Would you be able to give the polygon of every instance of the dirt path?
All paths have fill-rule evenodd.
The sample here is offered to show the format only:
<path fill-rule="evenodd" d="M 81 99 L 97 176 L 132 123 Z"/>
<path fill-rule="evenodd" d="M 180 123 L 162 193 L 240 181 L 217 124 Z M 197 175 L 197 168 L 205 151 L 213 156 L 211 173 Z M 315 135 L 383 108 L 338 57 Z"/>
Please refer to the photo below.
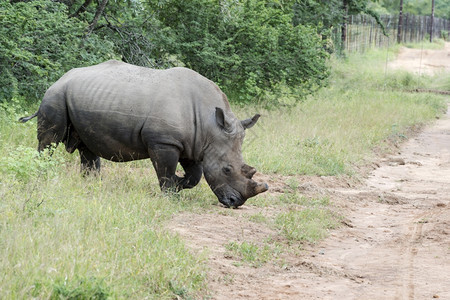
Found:
<path fill-rule="evenodd" d="M 450 300 L 450 105 L 449 111 L 434 124 L 424 129 L 419 135 L 403 144 L 396 154 L 380 161 L 377 168 L 371 172 L 365 183 L 356 189 L 343 186 L 340 181 L 332 178 L 297 178 L 302 192 L 328 194 L 333 203 L 347 218 L 344 226 L 331 232 L 329 237 L 317 245 L 296 251 L 273 252 L 274 257 L 272 261 L 257 267 L 239 262 L 225 247 L 231 242 L 251 242 L 262 245 L 268 241 L 273 245 L 286 243 L 276 230 L 262 223 L 255 222 L 255 216 L 271 218 L 283 209 L 275 207 L 263 208 L 247 205 L 237 210 L 229 210 L 219 207 L 206 214 L 186 213 L 175 217 L 169 227 L 183 238 L 194 251 L 206 255 L 208 263 L 208 287 L 210 299 L 429 299 L 436 298 Z M 281 193 L 285 187 L 282 177 L 273 177 L 270 193 Z M 448 43 L 446 52 L 442 52 L 441 60 L 450 61 Z M 422 61 L 427 61 L 426 54 Z"/>
<path fill-rule="evenodd" d="M 389 63 L 388 69 L 400 69 L 419 74 L 425 74 L 432 75 L 441 72 L 450 72 L 450 43 L 445 43 L 444 49 L 440 50 L 427 50 L 406 48 L 402 48 L 399 53 L 397 59 Z"/>
<path fill-rule="evenodd" d="M 336 190 L 335 193 L 350 203 L 353 210 L 349 217 L 352 227 L 342 229 L 333 233 L 333 237 L 324 241 L 320 246 L 325 254 L 314 262 L 343 270 L 348 273 L 355 273 L 362 278 L 362 282 L 350 281 L 331 290 L 326 298 L 333 299 L 340 293 L 346 296 L 340 299 L 429 299 L 433 298 L 450 299 L 450 119 L 448 114 L 443 118 L 404 145 L 396 156 L 392 156 L 382 162 L 381 166 L 371 173 L 363 189 L 353 190 Z"/>

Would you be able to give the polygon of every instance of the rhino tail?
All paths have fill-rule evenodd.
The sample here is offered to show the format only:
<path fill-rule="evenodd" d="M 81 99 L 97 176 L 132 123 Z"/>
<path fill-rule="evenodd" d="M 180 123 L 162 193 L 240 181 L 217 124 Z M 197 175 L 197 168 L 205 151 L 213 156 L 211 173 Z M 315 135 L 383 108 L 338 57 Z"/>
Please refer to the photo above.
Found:
<path fill-rule="evenodd" d="M 34 113 L 33 115 L 26 117 L 22 117 L 17 121 L 24 123 L 32 119 L 37 116 L 38 112 Z"/>

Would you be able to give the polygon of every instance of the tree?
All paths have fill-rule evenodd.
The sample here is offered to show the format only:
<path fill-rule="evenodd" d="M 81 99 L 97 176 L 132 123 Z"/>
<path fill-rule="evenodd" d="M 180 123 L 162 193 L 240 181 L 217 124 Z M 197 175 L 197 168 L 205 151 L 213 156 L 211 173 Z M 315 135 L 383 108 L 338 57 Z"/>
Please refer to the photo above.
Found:
<path fill-rule="evenodd" d="M 347 38 L 347 25 L 349 16 L 364 13 L 374 17 L 377 22 L 384 32 L 384 26 L 379 18 L 379 14 L 370 6 L 371 2 L 367 0 L 296 0 L 293 5 L 293 20 L 294 24 L 312 25 L 317 28 L 324 38 L 326 39 L 331 28 L 340 28 L 341 32 L 341 40 L 334 42 L 344 44 Z"/>
<path fill-rule="evenodd" d="M 349 0 L 343 0 L 342 7 L 343 12 L 341 30 L 341 43 L 344 45 L 346 41 L 347 37 L 347 27 L 348 23 L 349 7 Z"/>
<path fill-rule="evenodd" d="M 311 92 L 315 87 L 319 86 L 327 75 L 325 43 L 317 33 L 316 27 L 301 25 L 294 26 L 292 9 L 285 9 L 280 5 L 261 0 L 228 1 L 202 0 L 184 1 L 180 0 L 148 1 L 150 8 L 172 38 L 160 42 L 167 51 L 175 56 L 187 66 L 197 71 L 216 82 L 235 100 L 242 101 L 252 100 L 266 90 L 270 90 L 283 83 L 290 87 L 300 87 L 304 89 L 305 94 Z"/>
<path fill-rule="evenodd" d="M 403 22 L 403 0 L 400 0 L 399 9 L 398 25 L 397 36 L 397 43 L 401 43 L 402 28 Z"/>
<path fill-rule="evenodd" d="M 435 6 L 435 0 L 432 0 L 431 14 L 431 18 L 430 33 L 430 42 L 433 42 L 433 32 L 434 22 Z"/>
<path fill-rule="evenodd" d="M 34 0 L 11 0 L 0 2 L 0 62 L 3 71 L 0 75 L 0 100 L 7 101 L 16 95 L 27 97 L 31 100 L 39 99 L 50 84 L 71 68 L 97 63 L 115 57 L 133 64 L 150 67 L 186 66 L 195 70 L 219 84 L 235 101 L 252 101 L 268 91 L 294 89 L 301 90 L 302 96 L 310 93 L 322 85 L 328 74 L 326 63 L 327 34 L 340 15 L 339 8 L 333 8 L 325 1 L 308 0 L 305 6 L 301 1 L 287 0 L 266 1 L 262 0 L 193 0 L 189 1 L 177 0 Z M 322 22 L 314 22 L 314 15 L 305 16 L 308 6 L 315 7 L 319 10 L 326 7 L 332 8 L 332 15 L 321 11 Z M 332 0 L 329 2 L 338 3 L 343 0 Z M 293 9 L 294 4 L 300 9 Z"/>
<path fill-rule="evenodd" d="M 30 102 L 41 98 L 46 89 L 63 74 L 71 68 L 97 63 L 115 57 L 112 43 L 93 34 L 88 37 L 85 36 L 87 24 L 74 18 L 68 19 L 66 6 L 49 0 L 35 0 L 37 1 L 12 3 L 0 1 L 0 70 L 0 102 L 9 101 L 12 97 L 19 96 L 26 97 Z"/>
<path fill-rule="evenodd" d="M 108 0 L 102 0 L 102 1 L 98 6 L 96 10 L 96 12 L 91 24 L 89 25 L 88 30 L 88 34 L 91 34 L 94 29 L 96 26 L 99 20 L 99 19 L 103 13 L 108 2 Z"/>
<path fill-rule="evenodd" d="M 430 15 L 432 2 L 429 0 L 403 0 L 403 13 L 418 15 Z M 435 17 L 450 19 L 450 0 L 440 0 L 435 2 Z M 385 10 L 384 13 L 397 14 L 399 6 L 400 0 L 377 0 L 378 9 L 382 8 Z"/>

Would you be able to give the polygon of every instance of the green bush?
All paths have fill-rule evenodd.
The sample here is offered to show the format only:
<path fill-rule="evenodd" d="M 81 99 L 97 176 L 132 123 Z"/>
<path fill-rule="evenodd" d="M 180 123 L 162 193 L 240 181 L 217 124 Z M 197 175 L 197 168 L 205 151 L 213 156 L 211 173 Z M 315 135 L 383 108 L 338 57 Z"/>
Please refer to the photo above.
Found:
<path fill-rule="evenodd" d="M 87 24 L 75 18 L 68 18 L 66 5 L 48 0 L 39 0 L 35 1 L 12 3 L 8 1 L 0 1 L 0 70 L 0 102 L 8 102 L 15 96 L 20 95 L 31 101 L 41 98 L 48 86 L 59 78 L 67 71 L 73 68 L 98 63 L 115 56 L 113 50 L 113 43 L 100 38 L 94 34 L 86 36 L 85 31 Z"/>
<path fill-rule="evenodd" d="M 292 10 L 283 8 L 279 5 L 260 0 L 226 1 L 220 4 L 212 0 L 198 0 L 190 1 L 168 0 L 163 2 L 159 1 L 152 1 L 148 3 L 167 32 L 165 39 L 159 41 L 161 47 L 179 59 L 186 65 L 219 84 L 232 101 L 247 102 L 260 98 L 265 91 L 272 90 L 282 85 L 301 90 L 303 95 L 309 93 L 322 84 L 328 73 L 325 62 L 328 55 L 324 47 L 326 42 L 318 35 L 315 28 L 302 25 L 294 26 L 292 22 Z"/>
<path fill-rule="evenodd" d="M 320 87 L 328 75 L 326 41 L 319 33 L 315 24 L 293 24 L 294 10 L 288 4 L 284 6 L 277 2 L 270 3 L 260 0 L 228 1 L 199 0 L 187 1 L 176 0 L 127 2 L 123 1 L 109 2 L 93 30 L 87 30 L 99 6 L 93 1 L 82 14 L 73 14 L 80 6 L 74 1 L 37 0 L 33 1 L 1 1 L 0 9 L 0 102 L 8 102 L 15 97 L 21 97 L 30 102 L 40 99 L 48 87 L 70 69 L 95 64 L 113 58 L 120 58 L 129 63 L 150 67 L 186 66 L 197 71 L 220 85 L 233 101 L 243 103 L 268 99 L 275 104 L 284 94 L 300 94 L 299 99 Z"/>
<path fill-rule="evenodd" d="M 2 163 L 0 166 L 0 171 L 4 174 L 11 176 L 11 177 L 24 182 L 28 182 L 32 178 L 36 178 L 48 174 L 53 170 L 53 171 L 62 163 L 62 159 L 58 157 L 49 155 L 54 149 L 48 149 L 39 154 L 34 148 L 27 147 L 19 145 L 14 150 L 10 150 L 8 155 L 2 159 Z"/>

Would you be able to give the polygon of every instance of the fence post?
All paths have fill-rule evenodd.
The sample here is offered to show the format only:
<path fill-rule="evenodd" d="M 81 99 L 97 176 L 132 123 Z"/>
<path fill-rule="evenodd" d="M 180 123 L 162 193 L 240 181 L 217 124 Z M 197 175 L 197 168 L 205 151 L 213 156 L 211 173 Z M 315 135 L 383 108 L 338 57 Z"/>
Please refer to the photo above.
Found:
<path fill-rule="evenodd" d="M 403 16 L 403 0 L 400 0 L 400 5 L 398 19 L 397 39 L 397 43 L 401 43 L 402 39 L 402 34 Z"/>
<path fill-rule="evenodd" d="M 433 42 L 433 35 L 434 19 L 434 12 L 435 4 L 435 0 L 432 0 L 432 6 L 430 26 L 430 42 Z"/>

